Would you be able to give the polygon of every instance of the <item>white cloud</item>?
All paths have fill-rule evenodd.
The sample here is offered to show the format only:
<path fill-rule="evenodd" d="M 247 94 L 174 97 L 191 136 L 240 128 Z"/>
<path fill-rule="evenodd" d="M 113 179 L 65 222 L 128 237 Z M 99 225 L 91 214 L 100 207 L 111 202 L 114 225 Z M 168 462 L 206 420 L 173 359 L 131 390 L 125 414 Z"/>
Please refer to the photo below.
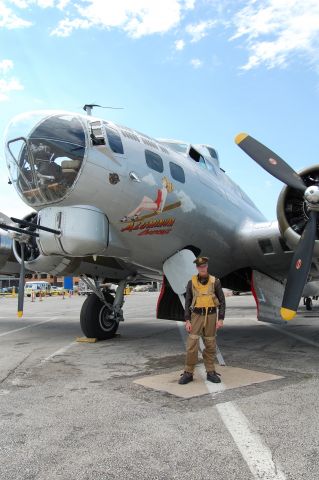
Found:
<path fill-rule="evenodd" d="M 28 27 L 33 24 L 29 21 L 25 20 L 21 18 L 14 13 L 12 9 L 7 6 L 5 1 L 0 1 L 0 28 L 15 29 L 17 28 Z M 15 0 L 16 1 L 11 3 L 21 8 L 25 8 L 27 2 Z"/>
<path fill-rule="evenodd" d="M 89 21 L 81 19 L 77 19 L 71 20 L 67 18 L 59 22 L 58 26 L 51 32 L 51 35 L 62 37 L 69 37 L 73 30 L 81 28 L 82 29 L 86 29 L 93 25 L 89 22 Z"/>
<path fill-rule="evenodd" d="M 70 2 L 70 0 L 60 0 L 57 5 L 57 8 L 61 10 L 63 10 Z"/>
<path fill-rule="evenodd" d="M 36 0 L 37 5 L 42 8 L 47 8 L 55 6 L 55 0 Z"/>
<path fill-rule="evenodd" d="M 192 37 L 191 41 L 192 43 L 200 41 L 200 40 L 206 36 L 207 36 L 209 30 L 215 26 L 216 26 L 218 22 L 213 20 L 209 20 L 207 21 L 203 21 L 199 23 L 195 24 L 191 24 L 186 27 L 186 32 Z"/>
<path fill-rule="evenodd" d="M 9 99 L 9 95 L 8 94 L 13 91 L 16 91 L 23 90 L 23 86 L 20 82 L 20 81 L 14 78 L 10 78 L 12 79 L 0 79 L 0 102 L 5 101 Z"/>
<path fill-rule="evenodd" d="M 176 40 L 175 43 L 175 49 L 179 51 L 183 50 L 185 46 L 185 44 L 184 40 L 180 39 L 181 40 Z"/>
<path fill-rule="evenodd" d="M 194 8 L 195 1 L 191 0 L 163 0 L 160 2 L 156 0 L 118 0 L 114 1 L 94 0 L 86 0 L 88 1 L 76 4 L 76 13 L 74 18 L 69 17 L 61 21 L 51 34 L 61 36 L 70 35 L 74 29 L 96 27 L 108 29 L 113 28 L 118 28 L 128 33 L 129 36 L 136 38 L 156 33 L 165 33 L 180 23 L 183 11 Z"/>
<path fill-rule="evenodd" d="M 203 66 L 203 62 L 199 59 L 195 58 L 190 61 L 190 64 L 196 69 L 197 69 Z"/>
<path fill-rule="evenodd" d="M 319 2 L 315 0 L 274 0 L 265 0 L 257 2 L 250 0 L 247 5 L 236 13 L 234 19 L 236 31 L 231 40 L 244 38 L 246 44 L 250 53 L 247 63 L 241 68 L 248 70 L 263 64 L 270 68 L 286 66 L 294 54 L 305 54 L 312 63 L 318 63 L 319 57 Z"/>
<path fill-rule="evenodd" d="M 13 77 L 8 77 L 7 75 L 10 70 L 12 70 L 14 64 L 11 60 L 5 59 L 0 62 L 0 75 L 3 75 L 0 78 L 0 102 L 7 101 L 11 92 L 16 91 L 23 90 L 23 86 L 19 80 Z"/>
<path fill-rule="evenodd" d="M 195 5 L 195 0 L 184 0 L 185 8 L 186 9 L 194 9 Z"/>
<path fill-rule="evenodd" d="M 13 68 L 13 64 L 12 60 L 5 59 L 1 61 L 0 62 L 0 73 L 5 74 L 10 70 Z"/>
<path fill-rule="evenodd" d="M 22 9 L 28 8 L 27 7 L 29 2 L 26 0 L 10 0 L 10 3 L 13 4 L 18 7 Z"/>

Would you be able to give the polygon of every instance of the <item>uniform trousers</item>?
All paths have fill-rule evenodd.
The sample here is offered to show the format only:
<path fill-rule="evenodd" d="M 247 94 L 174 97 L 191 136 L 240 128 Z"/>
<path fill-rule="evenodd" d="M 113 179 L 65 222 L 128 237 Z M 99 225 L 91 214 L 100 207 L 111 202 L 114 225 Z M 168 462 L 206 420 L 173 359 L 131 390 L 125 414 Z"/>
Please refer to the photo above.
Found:
<path fill-rule="evenodd" d="M 191 313 L 191 320 L 192 329 L 187 340 L 187 345 L 185 371 L 191 373 L 193 373 L 198 360 L 199 338 L 202 337 L 205 347 L 204 351 L 202 353 L 205 367 L 207 372 L 215 371 L 216 343 L 216 320 L 217 316 L 216 313 L 207 315 L 206 322 L 205 321 L 205 315 L 201 315 L 197 313 Z"/>

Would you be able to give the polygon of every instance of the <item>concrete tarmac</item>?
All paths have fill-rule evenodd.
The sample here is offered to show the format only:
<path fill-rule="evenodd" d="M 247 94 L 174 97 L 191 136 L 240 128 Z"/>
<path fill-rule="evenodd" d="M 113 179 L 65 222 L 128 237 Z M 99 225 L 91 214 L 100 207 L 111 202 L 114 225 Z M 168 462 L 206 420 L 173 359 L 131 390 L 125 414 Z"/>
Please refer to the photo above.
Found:
<path fill-rule="evenodd" d="M 277 375 L 279 379 L 186 399 L 137 384 L 133 381 L 146 376 L 176 372 L 176 382 L 183 367 L 185 349 L 179 325 L 173 321 L 157 320 L 154 315 L 158 293 L 140 293 L 127 296 L 124 308 L 126 321 L 120 325 L 117 338 L 93 344 L 76 343 L 75 338 L 82 335 L 79 324 L 79 314 L 83 297 L 66 298 L 54 297 L 32 303 L 26 298 L 24 319 L 16 318 L 17 299 L 0 298 L 0 419 L 0 480 L 44 480 L 183 479 L 246 480 L 256 478 L 264 479 L 317 480 L 319 476 L 319 424 L 318 375 L 319 325 L 316 301 L 313 312 L 306 312 L 303 307 L 296 319 L 286 326 L 273 326 L 257 322 L 254 301 L 251 296 L 228 297 L 225 326 L 218 336 L 218 343 L 226 365 Z M 239 417 L 247 422 L 249 433 L 239 427 L 235 433 L 222 412 L 232 412 L 235 407 L 237 413 L 230 422 L 235 428 Z M 272 468 L 265 461 L 264 452 L 270 452 Z"/>

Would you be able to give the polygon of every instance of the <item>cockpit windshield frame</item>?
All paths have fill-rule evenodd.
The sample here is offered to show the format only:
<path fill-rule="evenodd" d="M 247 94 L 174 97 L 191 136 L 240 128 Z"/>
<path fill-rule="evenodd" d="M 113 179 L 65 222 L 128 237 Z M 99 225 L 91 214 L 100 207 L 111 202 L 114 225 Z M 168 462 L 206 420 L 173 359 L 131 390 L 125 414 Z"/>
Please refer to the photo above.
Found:
<path fill-rule="evenodd" d="M 62 200 L 74 187 L 86 157 L 87 147 L 87 133 L 82 119 L 67 113 L 48 116 L 34 126 L 28 135 L 7 139 L 6 143 L 7 151 L 7 161 L 12 182 L 23 199 L 32 207 L 55 203 Z M 15 153 L 12 145 L 16 142 L 22 142 L 17 148 Z"/>

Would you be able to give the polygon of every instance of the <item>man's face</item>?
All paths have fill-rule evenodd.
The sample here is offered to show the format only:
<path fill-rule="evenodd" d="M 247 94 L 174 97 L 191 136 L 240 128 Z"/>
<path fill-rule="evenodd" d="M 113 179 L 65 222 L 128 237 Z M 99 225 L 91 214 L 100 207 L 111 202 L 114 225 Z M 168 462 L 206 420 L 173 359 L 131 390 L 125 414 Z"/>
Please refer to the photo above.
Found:
<path fill-rule="evenodd" d="M 203 264 L 205 265 L 197 266 L 197 268 L 199 276 L 207 276 L 208 272 L 208 264 Z"/>

